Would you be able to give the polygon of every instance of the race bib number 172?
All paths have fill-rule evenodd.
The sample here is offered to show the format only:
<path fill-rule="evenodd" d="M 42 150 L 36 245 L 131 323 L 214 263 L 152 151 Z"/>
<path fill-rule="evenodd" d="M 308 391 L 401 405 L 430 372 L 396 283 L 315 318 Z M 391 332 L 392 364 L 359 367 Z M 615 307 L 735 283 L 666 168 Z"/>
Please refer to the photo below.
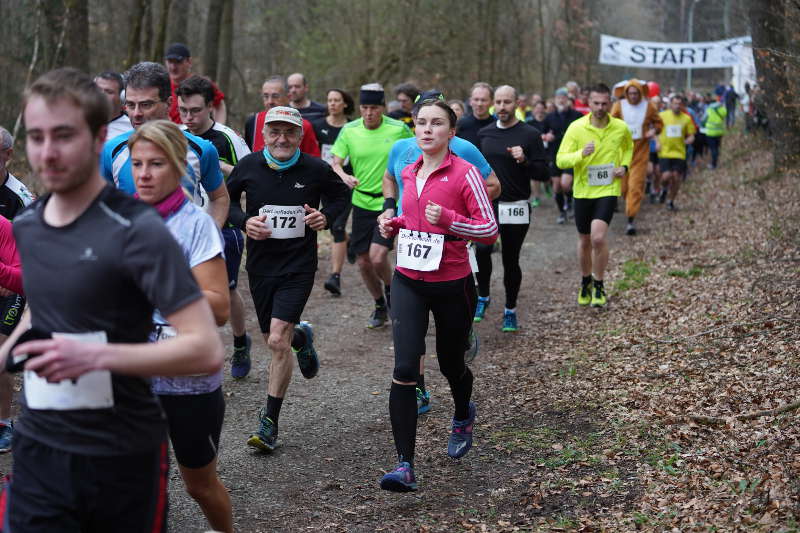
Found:
<path fill-rule="evenodd" d="M 286 239 L 303 237 L 305 234 L 305 221 L 304 223 L 305 209 L 301 206 L 293 206 L 263 205 L 259 211 L 259 215 L 266 215 L 265 223 L 272 232 L 271 238 L 276 239 Z"/>

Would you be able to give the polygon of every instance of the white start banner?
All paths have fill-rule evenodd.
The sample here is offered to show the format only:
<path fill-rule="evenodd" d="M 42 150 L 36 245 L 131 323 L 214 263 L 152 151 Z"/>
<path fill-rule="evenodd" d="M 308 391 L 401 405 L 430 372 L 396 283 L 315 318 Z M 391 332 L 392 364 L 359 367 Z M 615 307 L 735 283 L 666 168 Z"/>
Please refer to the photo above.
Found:
<path fill-rule="evenodd" d="M 718 41 L 682 43 L 670 43 L 630 40 L 607 35 L 601 35 L 599 63 L 603 64 L 633 67 L 671 69 L 725 68 L 737 65 L 742 61 L 742 56 L 750 50 L 743 50 L 743 46 L 751 41 L 751 37 L 741 37 Z"/>

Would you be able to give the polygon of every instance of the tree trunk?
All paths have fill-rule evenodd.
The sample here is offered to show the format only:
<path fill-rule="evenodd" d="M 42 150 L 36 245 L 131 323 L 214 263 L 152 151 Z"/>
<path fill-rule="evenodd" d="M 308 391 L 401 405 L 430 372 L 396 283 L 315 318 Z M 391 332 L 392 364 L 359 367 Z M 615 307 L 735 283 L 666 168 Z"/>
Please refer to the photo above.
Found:
<path fill-rule="evenodd" d="M 189 0 L 172 0 L 170 12 L 168 34 L 170 43 L 174 42 L 187 43 L 188 39 L 188 24 L 190 5 Z"/>
<path fill-rule="evenodd" d="M 163 54 L 164 55 L 166 47 L 166 34 L 170 16 L 170 12 L 171 0 L 162 0 L 160 15 L 158 20 L 150 56 L 153 62 L 160 62 L 164 60 Z"/>
<path fill-rule="evenodd" d="M 204 67 L 204 73 L 212 79 L 216 79 L 219 54 L 219 44 L 221 24 L 224 0 L 211 0 L 206 23 L 205 44 L 203 61 Z"/>
<path fill-rule="evenodd" d="M 800 122 L 797 109 L 794 105 L 795 98 L 787 71 L 787 60 L 790 56 L 788 33 L 790 29 L 786 27 L 787 6 L 784 0 L 751 0 L 750 13 L 752 40 L 758 83 L 762 90 L 764 107 L 769 120 L 774 154 L 775 170 L 780 171 L 799 162 L 797 147 L 800 142 Z"/>
<path fill-rule="evenodd" d="M 128 43 L 127 56 L 124 65 L 126 69 L 130 67 L 137 62 L 138 58 L 139 47 L 142 27 L 142 20 L 145 8 L 145 0 L 133 0 L 131 11 L 131 19 L 134 23 L 131 25 Z"/>
<path fill-rule="evenodd" d="M 65 22 L 66 28 L 64 46 L 64 60 L 63 64 L 85 71 L 89 71 L 89 43 L 88 0 L 65 0 Z"/>
<path fill-rule="evenodd" d="M 153 42 L 153 13 L 154 5 L 150 2 L 146 2 L 143 18 L 142 27 L 142 37 L 138 57 L 140 61 L 150 57 L 150 52 Z"/>
<path fill-rule="evenodd" d="M 225 0 L 223 9 L 220 33 L 220 53 L 217 80 L 217 84 L 225 90 L 230 84 L 231 69 L 233 60 L 232 46 L 233 40 L 234 6 L 236 0 Z"/>

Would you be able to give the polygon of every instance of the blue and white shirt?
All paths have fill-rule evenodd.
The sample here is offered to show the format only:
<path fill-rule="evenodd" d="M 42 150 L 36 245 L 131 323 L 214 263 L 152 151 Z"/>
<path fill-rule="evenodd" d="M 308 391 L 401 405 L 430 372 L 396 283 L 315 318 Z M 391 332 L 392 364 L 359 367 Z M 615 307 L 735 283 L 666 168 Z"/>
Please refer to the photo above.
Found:
<path fill-rule="evenodd" d="M 182 186 L 191 196 L 194 202 L 199 205 L 203 204 L 201 191 L 198 182 L 207 193 L 213 191 L 223 185 L 223 176 L 220 169 L 218 152 L 212 143 L 196 136 L 187 131 L 183 131 L 189 145 L 187 156 L 187 170 L 182 179 Z M 104 178 L 119 189 L 133 195 L 136 191 L 131 167 L 130 154 L 127 142 L 135 130 L 131 130 L 107 141 L 101 154 L 100 171 Z"/>

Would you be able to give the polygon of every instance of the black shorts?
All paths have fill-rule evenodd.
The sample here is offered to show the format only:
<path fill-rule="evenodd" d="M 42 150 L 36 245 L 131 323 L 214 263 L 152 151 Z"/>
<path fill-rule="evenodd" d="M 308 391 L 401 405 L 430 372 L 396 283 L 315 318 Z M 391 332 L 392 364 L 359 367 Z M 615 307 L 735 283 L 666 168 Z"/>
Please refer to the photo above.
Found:
<path fill-rule="evenodd" d="M 555 166 L 556 174 L 551 177 L 556 178 L 557 178 L 564 174 L 568 174 L 574 176 L 574 170 L 573 168 L 565 169 L 560 169 L 556 167 Z"/>
<path fill-rule="evenodd" d="M 391 250 L 393 247 L 393 238 L 385 239 L 380 235 L 378 227 L 377 218 L 383 211 L 373 211 L 364 209 L 354 205 L 353 204 L 352 209 L 353 216 L 351 238 L 349 244 L 349 248 L 355 255 L 368 254 L 371 243 L 376 243 L 386 247 Z"/>
<path fill-rule="evenodd" d="M 238 285 L 238 278 L 244 246 L 244 239 L 241 231 L 237 228 L 229 227 L 222 228 L 222 234 L 224 241 L 224 251 L 226 268 L 228 277 L 230 290 L 236 289 Z"/>
<path fill-rule="evenodd" d="M 221 386 L 212 392 L 203 394 L 157 395 L 168 420 L 170 438 L 177 462 L 185 468 L 201 468 L 212 462 L 217 455 L 225 408 L 225 404 Z"/>
<path fill-rule="evenodd" d="M 659 163 L 658 153 L 656 152 L 651 152 L 653 151 L 649 152 L 649 161 L 654 165 L 658 165 Z"/>
<path fill-rule="evenodd" d="M 18 323 L 23 313 L 26 301 L 24 297 L 19 295 L 13 295 L 0 299 L 0 334 L 7 336 L 10 335 Z"/>
<path fill-rule="evenodd" d="M 593 199 L 578 198 L 574 198 L 574 216 L 577 229 L 580 234 L 587 235 L 591 233 L 591 224 L 593 220 L 598 219 L 610 224 L 613 216 L 617 201 L 617 196 L 607 196 Z"/>
<path fill-rule="evenodd" d="M 330 229 L 334 243 L 346 242 L 346 227 L 348 218 L 349 218 L 352 207 L 351 201 L 352 195 L 352 191 L 349 192 L 347 200 L 347 204 L 345 208 L 338 217 L 334 219 L 330 225 Z"/>
<path fill-rule="evenodd" d="M 249 275 L 250 289 L 261 331 L 265 334 L 269 332 L 271 319 L 275 318 L 293 324 L 299 323 L 302 313 L 313 288 L 315 272 L 303 272 L 277 276 L 269 276 Z"/>
<path fill-rule="evenodd" d="M 92 456 L 75 454 L 54 448 L 15 432 L 13 450 L 13 474 L 3 498 L 7 506 L 3 515 L 3 531 L 34 533 L 117 532 L 124 533 L 167 532 L 167 488 L 169 473 L 168 449 L 166 440 L 154 450 L 132 455 L 108 456 Z"/>
<path fill-rule="evenodd" d="M 660 172 L 672 172 L 685 173 L 686 169 L 686 163 L 685 159 L 669 158 L 660 158 L 659 161 Z"/>

